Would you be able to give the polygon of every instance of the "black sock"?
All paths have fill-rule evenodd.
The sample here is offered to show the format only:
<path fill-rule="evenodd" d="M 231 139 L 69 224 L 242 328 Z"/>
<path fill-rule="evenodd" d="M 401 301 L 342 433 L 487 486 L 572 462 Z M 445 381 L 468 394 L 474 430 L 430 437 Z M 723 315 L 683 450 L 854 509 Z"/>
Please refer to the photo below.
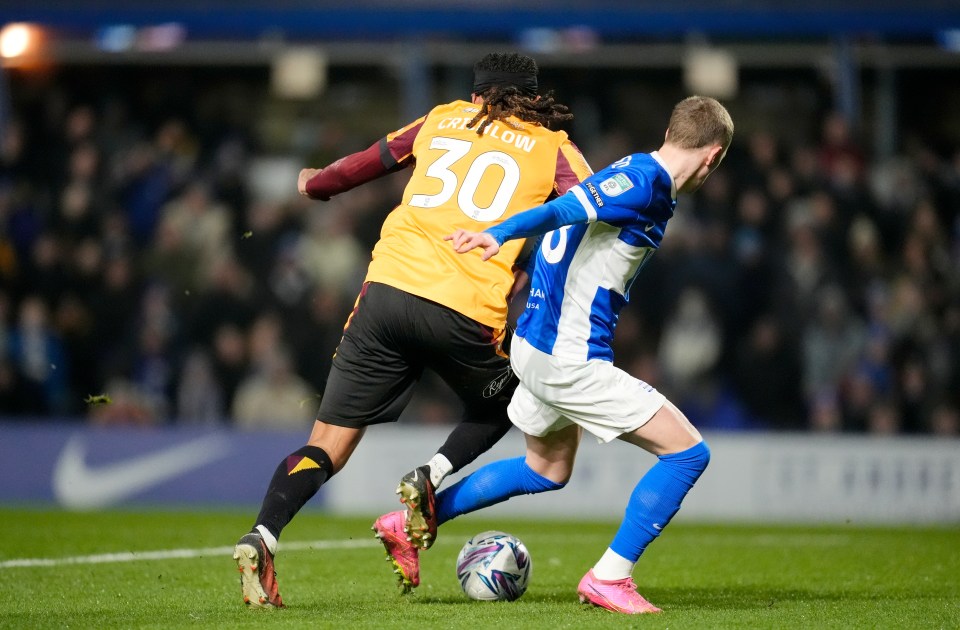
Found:
<path fill-rule="evenodd" d="M 488 450 L 505 435 L 512 425 L 508 419 L 504 422 L 496 423 L 482 423 L 467 421 L 460 422 L 453 430 L 442 447 L 437 452 L 446 457 L 453 467 L 452 472 L 457 472 L 472 462 L 480 455 Z"/>
<path fill-rule="evenodd" d="M 265 496 L 255 525 L 263 525 L 278 539 L 282 530 L 306 503 L 333 474 L 332 464 L 329 457 L 323 449 L 311 446 L 305 446 L 283 459 L 275 471 Z"/>

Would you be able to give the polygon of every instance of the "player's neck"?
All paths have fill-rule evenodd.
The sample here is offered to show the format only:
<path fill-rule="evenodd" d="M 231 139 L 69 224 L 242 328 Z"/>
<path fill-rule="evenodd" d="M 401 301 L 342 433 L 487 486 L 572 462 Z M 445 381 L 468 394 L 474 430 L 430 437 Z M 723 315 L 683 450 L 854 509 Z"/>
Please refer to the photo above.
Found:
<path fill-rule="evenodd" d="M 704 158 L 703 151 L 683 149 L 666 142 L 657 152 L 673 177 L 677 192 L 687 192 L 684 185 L 702 168 Z"/>
<path fill-rule="evenodd" d="M 685 183 L 697 169 L 698 165 L 693 162 L 689 153 L 670 144 L 665 144 L 659 148 L 658 153 L 663 162 L 672 176 L 677 190 L 680 191 Z"/>

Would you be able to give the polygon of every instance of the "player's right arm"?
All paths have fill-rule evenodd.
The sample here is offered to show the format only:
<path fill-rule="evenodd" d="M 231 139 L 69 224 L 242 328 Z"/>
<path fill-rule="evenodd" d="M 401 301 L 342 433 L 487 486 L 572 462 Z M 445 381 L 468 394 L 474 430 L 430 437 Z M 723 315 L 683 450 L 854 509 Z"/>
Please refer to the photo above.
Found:
<path fill-rule="evenodd" d="M 588 222 L 591 218 L 574 196 L 569 193 L 551 201 L 513 216 L 500 224 L 481 232 L 476 232 L 460 229 L 444 238 L 451 241 L 455 250 L 462 254 L 476 248 L 483 248 L 481 259 L 485 261 L 498 253 L 501 245 L 509 240 L 544 234 L 561 226 Z"/>
<path fill-rule="evenodd" d="M 487 260 L 497 254 L 501 245 L 509 240 L 545 234 L 561 227 L 600 220 L 608 222 L 638 221 L 640 217 L 639 211 L 650 202 L 650 186 L 644 175 L 638 171 L 631 171 L 630 178 L 636 185 L 630 187 L 615 200 L 601 193 L 599 185 L 611 172 L 607 169 L 575 186 L 562 196 L 536 207 L 517 214 L 499 224 L 479 233 L 460 229 L 444 239 L 451 240 L 457 253 L 465 253 L 476 248 L 483 248 L 482 260 Z"/>
<path fill-rule="evenodd" d="M 328 200 L 333 196 L 349 190 L 367 182 L 411 165 L 413 143 L 425 119 L 421 118 L 397 131 L 387 135 L 363 151 L 348 155 L 321 169 L 306 168 L 301 170 L 298 177 L 298 192 L 313 199 Z"/>
<path fill-rule="evenodd" d="M 564 139 L 557 151 L 557 155 L 554 179 L 554 190 L 547 200 L 554 199 L 564 194 L 583 180 L 594 173 L 579 148 L 570 139 Z M 522 291 L 532 273 L 532 266 L 535 259 L 535 253 L 540 247 L 544 235 L 540 234 L 537 238 L 528 240 L 525 244 L 514 265 L 515 282 L 508 296 L 508 302 Z"/>

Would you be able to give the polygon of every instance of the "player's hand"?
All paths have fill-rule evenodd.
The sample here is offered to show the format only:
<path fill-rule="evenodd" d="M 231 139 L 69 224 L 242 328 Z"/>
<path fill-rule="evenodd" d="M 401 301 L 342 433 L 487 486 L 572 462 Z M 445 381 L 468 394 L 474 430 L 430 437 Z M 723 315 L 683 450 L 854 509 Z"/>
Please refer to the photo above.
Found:
<path fill-rule="evenodd" d="M 300 171 L 298 178 L 298 192 L 304 196 L 309 196 L 306 187 L 308 181 L 321 172 L 322 169 L 305 168 Z"/>
<path fill-rule="evenodd" d="M 452 241 L 455 251 L 462 254 L 479 247 L 483 249 L 481 260 L 486 261 L 499 252 L 500 247 L 496 240 L 489 234 L 485 232 L 473 232 L 459 228 L 455 233 L 444 237 L 444 240 Z"/>

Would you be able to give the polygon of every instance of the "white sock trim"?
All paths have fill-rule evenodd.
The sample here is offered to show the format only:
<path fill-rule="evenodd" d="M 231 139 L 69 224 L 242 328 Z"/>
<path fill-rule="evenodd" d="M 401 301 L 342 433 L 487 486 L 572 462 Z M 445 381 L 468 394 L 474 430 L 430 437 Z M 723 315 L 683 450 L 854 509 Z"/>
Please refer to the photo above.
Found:
<path fill-rule="evenodd" d="M 627 559 L 608 548 L 600 559 L 593 568 L 594 575 L 597 579 L 604 580 L 619 580 L 631 577 L 633 571 L 636 563 Z"/>
<path fill-rule="evenodd" d="M 267 547 L 271 554 L 275 555 L 278 545 L 278 541 L 266 527 L 262 525 L 257 525 L 255 528 L 261 535 Z"/>
<path fill-rule="evenodd" d="M 430 479 L 435 489 L 438 489 L 445 478 L 452 471 L 453 467 L 451 463 L 444 455 L 437 453 L 426 463 L 430 468 Z"/>

